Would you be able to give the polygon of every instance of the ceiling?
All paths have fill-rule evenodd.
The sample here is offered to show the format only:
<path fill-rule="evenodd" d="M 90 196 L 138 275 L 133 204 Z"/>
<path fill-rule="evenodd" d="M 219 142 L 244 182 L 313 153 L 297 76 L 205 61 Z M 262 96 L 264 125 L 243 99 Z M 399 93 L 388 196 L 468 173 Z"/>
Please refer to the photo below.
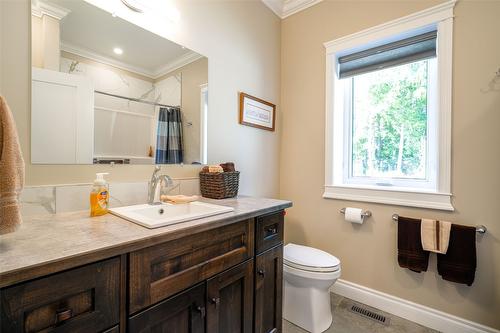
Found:
<path fill-rule="evenodd" d="M 305 9 L 319 3 L 324 0 L 262 0 L 264 4 L 265 4 L 278 16 L 283 19 Z"/>
<path fill-rule="evenodd" d="M 51 3 L 71 11 L 61 21 L 61 49 L 100 61 L 111 63 L 120 64 L 130 70 L 154 77 L 171 64 L 187 58 L 197 58 L 201 57 L 190 50 L 117 17 L 112 17 L 109 13 L 83 1 L 65 0 L 50 0 Z M 123 49 L 123 55 L 117 55 L 112 51 L 116 47 Z"/>

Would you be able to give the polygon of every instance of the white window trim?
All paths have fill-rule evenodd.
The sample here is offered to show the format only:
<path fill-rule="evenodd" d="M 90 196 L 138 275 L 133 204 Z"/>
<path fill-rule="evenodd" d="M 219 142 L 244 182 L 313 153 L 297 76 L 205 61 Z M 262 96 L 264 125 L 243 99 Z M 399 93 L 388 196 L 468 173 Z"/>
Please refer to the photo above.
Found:
<path fill-rule="evenodd" d="M 451 203 L 451 128 L 452 96 L 452 50 L 453 28 L 453 9 L 457 0 L 453 0 L 398 19 L 325 43 L 326 53 L 326 111 L 325 154 L 325 190 L 322 197 L 326 198 L 370 202 L 453 211 L 454 209 Z M 438 29 L 438 42 L 437 46 L 438 62 L 438 130 L 437 136 L 438 148 L 438 164 L 436 173 L 437 181 L 437 190 L 432 190 L 375 186 L 366 186 L 351 184 L 345 184 L 338 176 L 338 171 L 343 169 L 343 158 L 333 158 L 343 155 L 343 148 L 344 108 L 343 103 L 336 102 L 334 96 L 340 89 L 335 90 L 336 54 L 343 50 L 349 49 L 434 24 Z"/>

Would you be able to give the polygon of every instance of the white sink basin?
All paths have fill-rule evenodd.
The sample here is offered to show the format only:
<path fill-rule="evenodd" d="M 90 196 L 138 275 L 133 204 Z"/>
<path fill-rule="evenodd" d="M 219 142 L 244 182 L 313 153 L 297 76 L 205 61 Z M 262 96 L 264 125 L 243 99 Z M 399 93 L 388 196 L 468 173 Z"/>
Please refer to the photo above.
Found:
<path fill-rule="evenodd" d="M 170 204 L 164 203 L 157 205 L 153 205 L 145 204 L 121 207 L 117 208 L 111 208 L 109 211 L 113 214 L 148 228 L 156 228 L 178 223 L 226 213 L 234 211 L 234 208 L 196 201 L 184 204 Z"/>

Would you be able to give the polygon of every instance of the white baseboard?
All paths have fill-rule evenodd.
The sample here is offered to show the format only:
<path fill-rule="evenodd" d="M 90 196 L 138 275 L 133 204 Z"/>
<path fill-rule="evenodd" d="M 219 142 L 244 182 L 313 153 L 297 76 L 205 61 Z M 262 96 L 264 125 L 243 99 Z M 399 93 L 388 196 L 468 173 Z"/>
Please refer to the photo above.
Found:
<path fill-rule="evenodd" d="M 340 279 L 330 289 L 332 292 L 370 306 L 417 323 L 444 333 L 500 333 L 500 330 L 477 323 L 425 306 L 375 290 L 347 281 Z"/>

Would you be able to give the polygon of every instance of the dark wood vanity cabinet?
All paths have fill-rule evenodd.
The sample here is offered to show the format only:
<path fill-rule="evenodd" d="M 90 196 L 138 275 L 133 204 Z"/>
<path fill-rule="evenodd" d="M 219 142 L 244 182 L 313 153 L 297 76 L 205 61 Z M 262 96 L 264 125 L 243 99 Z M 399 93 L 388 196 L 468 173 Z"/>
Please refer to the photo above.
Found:
<path fill-rule="evenodd" d="M 204 232 L 194 234 L 161 244 L 130 253 L 129 313 L 134 313 L 148 306 L 156 303 L 189 287 L 252 257 L 254 249 L 253 245 L 254 231 L 253 219 L 249 219 Z"/>
<path fill-rule="evenodd" d="M 0 333 L 64 332 L 129 333 L 163 332 L 188 333 L 281 333 L 283 229 L 283 210 L 274 213 L 225 225 L 202 232 L 187 234 L 179 238 L 124 254 L 120 256 L 48 276 L 0 289 Z"/>
<path fill-rule="evenodd" d="M 118 257 L 59 273 L 0 290 L 0 332 L 5 333 L 64 332 L 101 332 L 119 323 L 119 315 L 120 261 Z"/>

